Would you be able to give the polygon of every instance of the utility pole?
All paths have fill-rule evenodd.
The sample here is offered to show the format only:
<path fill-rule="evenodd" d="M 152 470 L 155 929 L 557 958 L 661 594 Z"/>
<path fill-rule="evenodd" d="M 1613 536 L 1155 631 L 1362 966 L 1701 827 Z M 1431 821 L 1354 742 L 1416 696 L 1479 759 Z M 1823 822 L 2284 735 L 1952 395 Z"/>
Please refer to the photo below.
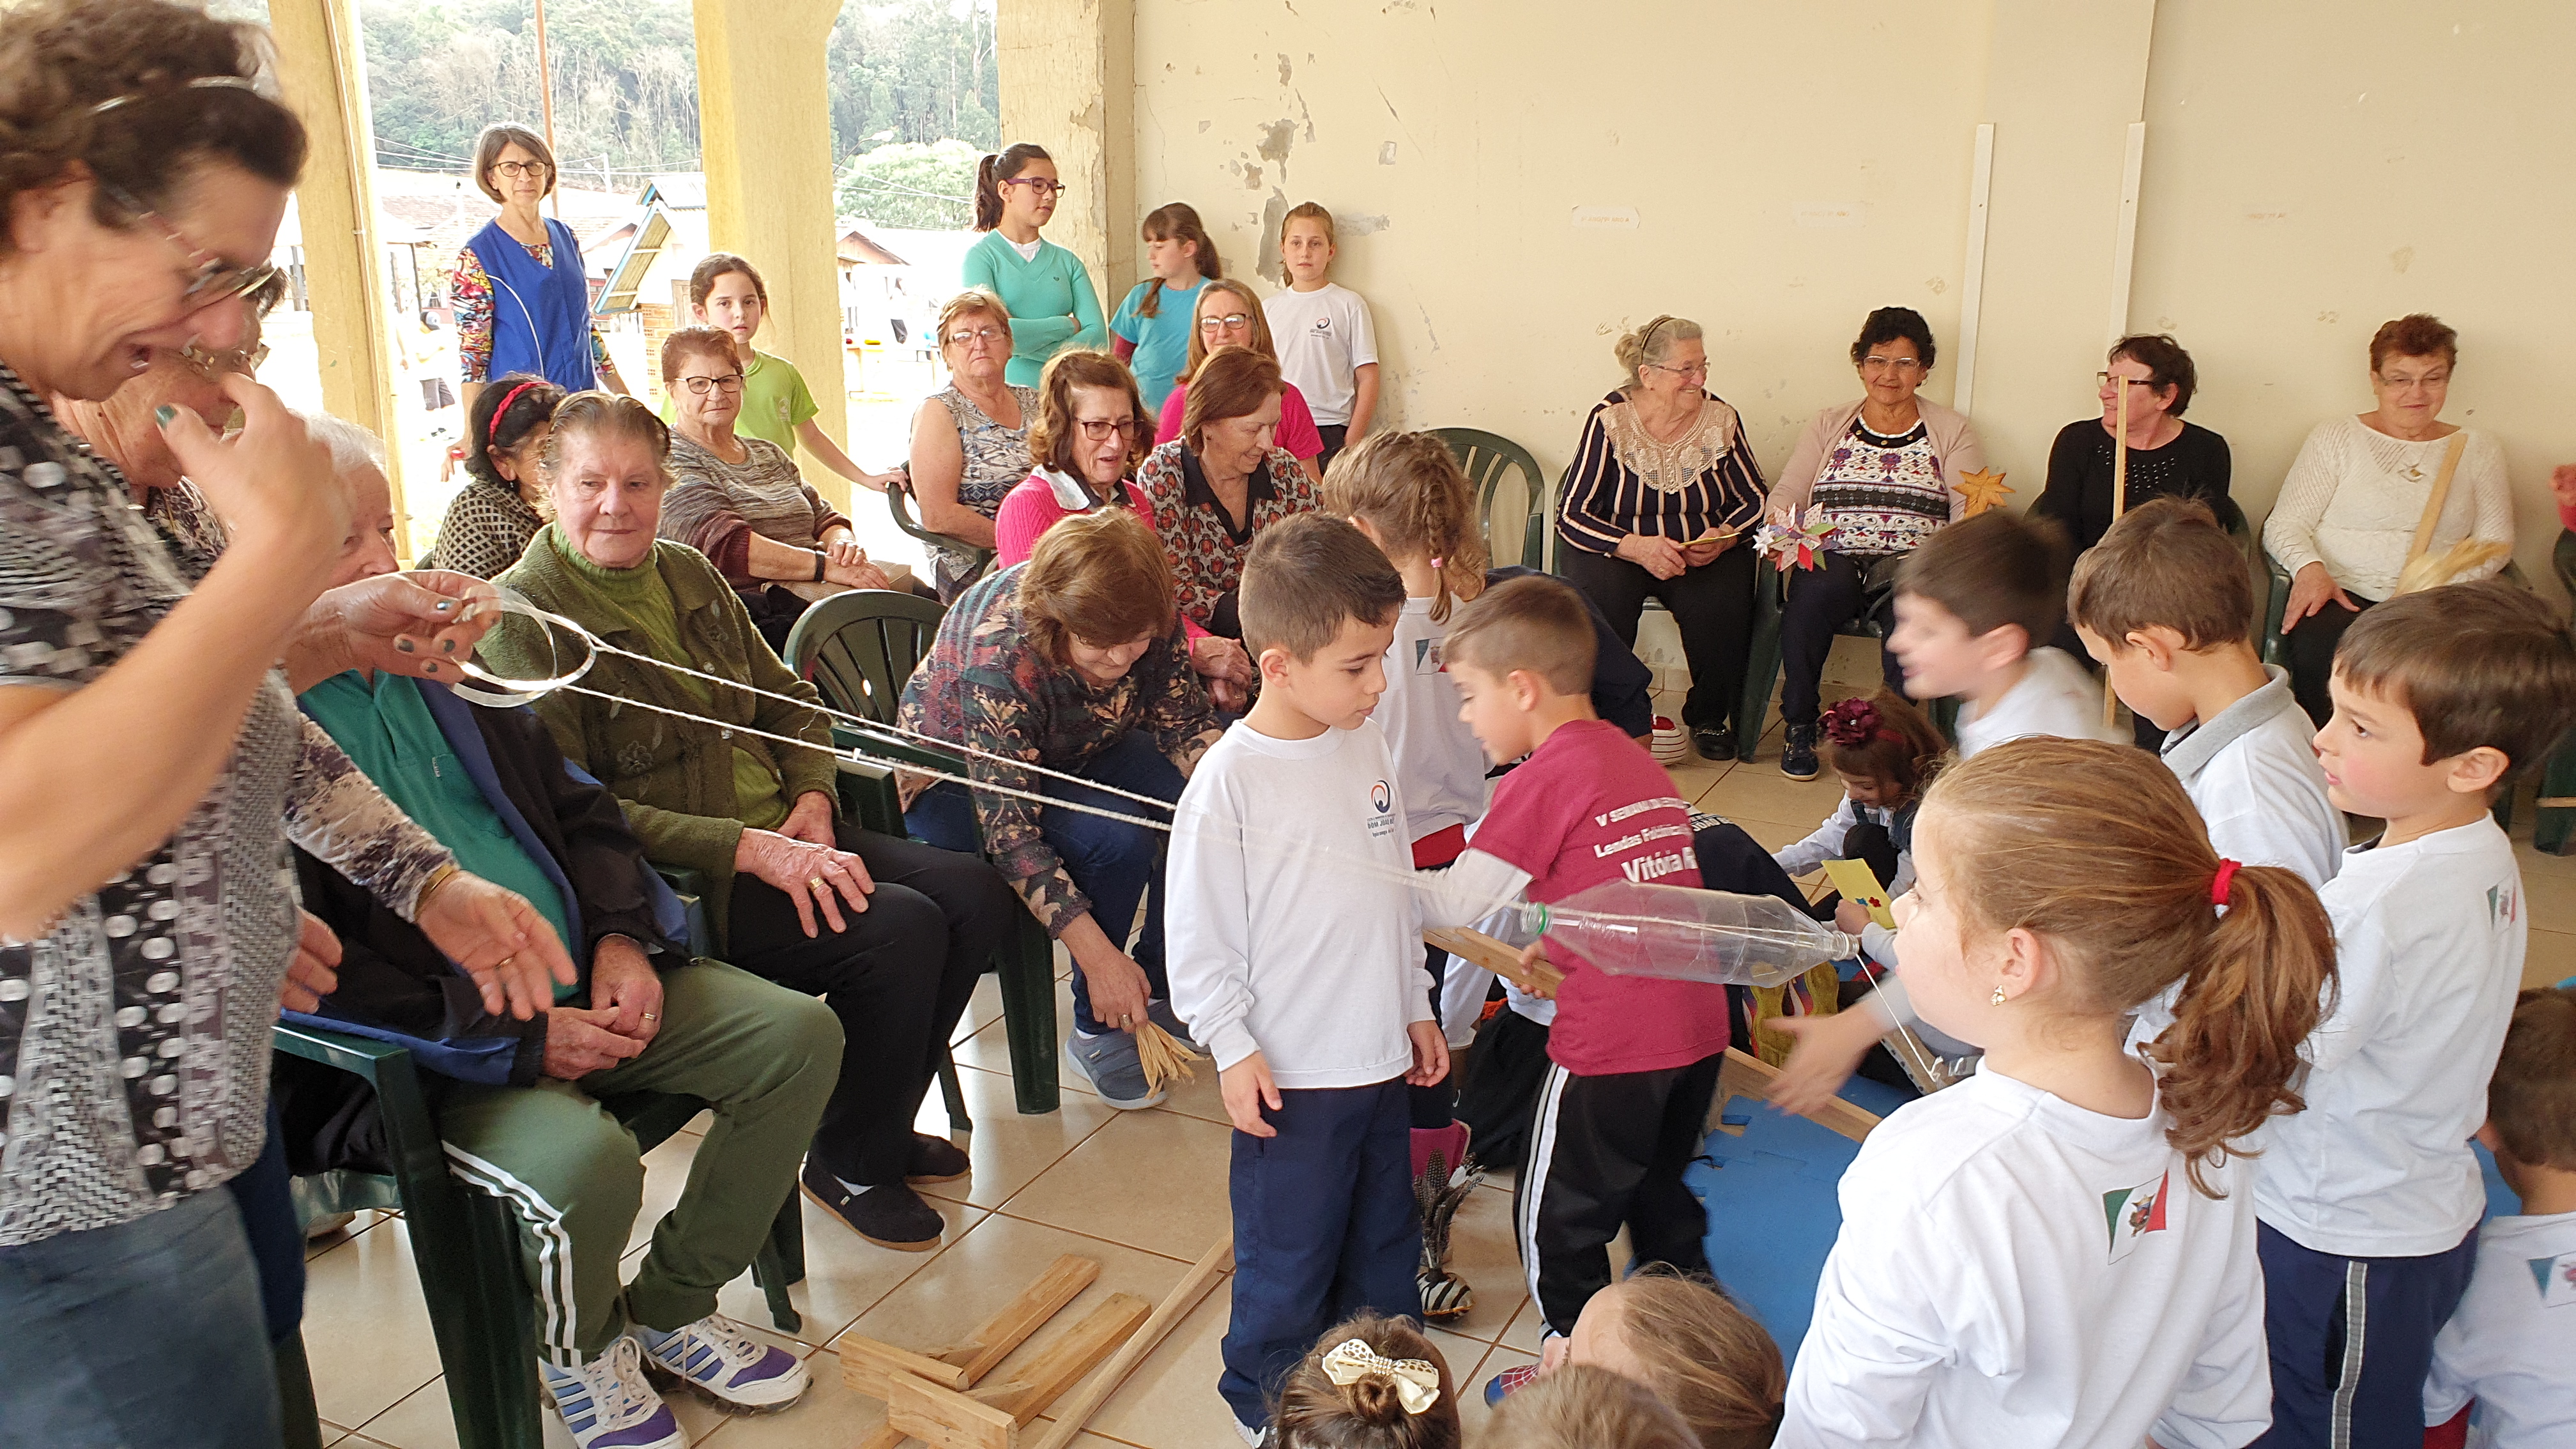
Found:
<path fill-rule="evenodd" d="M 550 154 L 555 152 L 556 145 L 551 94 L 551 78 L 546 37 L 544 0 L 534 0 L 534 20 L 537 66 L 539 74 L 544 139 Z M 561 178 L 559 169 L 547 179 L 551 183 L 547 198 L 552 202 L 555 215 L 560 216 L 559 182 Z"/>

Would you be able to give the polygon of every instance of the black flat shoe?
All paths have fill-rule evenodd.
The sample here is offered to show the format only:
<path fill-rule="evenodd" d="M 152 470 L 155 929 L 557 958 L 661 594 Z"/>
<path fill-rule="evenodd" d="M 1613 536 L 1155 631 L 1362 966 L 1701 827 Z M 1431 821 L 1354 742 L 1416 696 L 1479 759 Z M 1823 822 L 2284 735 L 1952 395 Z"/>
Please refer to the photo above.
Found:
<path fill-rule="evenodd" d="M 838 1218 L 866 1241 L 898 1252 L 928 1252 L 938 1247 L 945 1221 L 907 1185 L 893 1184 L 853 1194 L 828 1171 L 809 1157 L 800 1175 L 800 1189 L 808 1199 Z"/>
<path fill-rule="evenodd" d="M 1722 725 L 1694 727 L 1691 732 L 1691 739 L 1694 750 L 1704 760 L 1722 762 L 1736 760 L 1738 753 L 1735 737 L 1729 727 Z"/>
<path fill-rule="evenodd" d="M 905 1183 L 916 1185 L 949 1182 L 967 1177 L 971 1171 L 971 1160 L 966 1152 L 944 1138 L 916 1132 L 912 1135 L 905 1162 Z"/>

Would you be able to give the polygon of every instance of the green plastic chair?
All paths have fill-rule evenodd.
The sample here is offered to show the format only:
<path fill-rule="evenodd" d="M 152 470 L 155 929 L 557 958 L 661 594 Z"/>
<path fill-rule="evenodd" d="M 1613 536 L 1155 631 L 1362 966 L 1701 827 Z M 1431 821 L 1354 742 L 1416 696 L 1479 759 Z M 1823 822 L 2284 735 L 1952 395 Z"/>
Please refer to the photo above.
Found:
<path fill-rule="evenodd" d="M 1467 428 L 1441 428 L 1430 430 L 1448 446 L 1477 490 L 1488 550 L 1493 553 L 1494 508 L 1504 482 L 1516 469 L 1521 477 L 1526 503 L 1519 561 L 1523 567 L 1544 571 L 1549 529 L 1549 490 L 1534 456 L 1521 445 L 1493 433 Z"/>
<path fill-rule="evenodd" d="M 930 649 L 946 610 L 936 602 L 901 591 L 855 590 L 830 596 L 810 607 L 792 628 L 784 655 L 792 668 L 815 685 L 830 708 L 880 724 L 894 724 L 904 686 Z M 1017 1110 L 1022 1114 L 1053 1113 L 1059 1104 L 1053 944 L 1043 925 L 1022 911 L 1012 941 L 996 958 Z M 866 828 L 899 837 L 906 833 L 891 767 L 842 761 L 840 783 L 845 809 Z M 899 742 L 835 723 L 835 745 L 861 752 L 879 761 L 963 774 L 963 758 L 929 746 Z M 942 1078 L 952 1123 L 964 1117 L 962 1097 L 956 1087 L 953 1064 L 944 1064 Z"/>
<path fill-rule="evenodd" d="M 937 549 L 945 549 L 971 557 L 975 567 L 959 582 L 959 587 L 980 577 L 991 565 L 996 551 L 991 547 L 975 545 L 956 537 L 931 530 L 917 521 L 913 514 L 908 479 L 889 483 L 884 491 L 892 519 L 902 532 Z"/>

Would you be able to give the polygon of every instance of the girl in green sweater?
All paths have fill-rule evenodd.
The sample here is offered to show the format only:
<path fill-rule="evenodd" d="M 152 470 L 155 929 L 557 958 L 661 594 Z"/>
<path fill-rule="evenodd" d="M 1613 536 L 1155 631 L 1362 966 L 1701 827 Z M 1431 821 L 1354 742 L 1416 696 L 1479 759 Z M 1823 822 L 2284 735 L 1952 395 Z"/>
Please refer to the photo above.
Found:
<path fill-rule="evenodd" d="M 1009 311 L 1014 350 L 1004 377 L 1012 385 L 1034 386 L 1047 359 L 1062 349 L 1105 347 L 1108 335 L 1100 302 L 1082 261 L 1068 250 L 1043 240 L 1039 230 L 1051 217 L 1063 188 L 1049 154 L 1032 143 L 1018 143 L 979 161 L 975 202 L 977 229 L 987 234 L 966 253 L 960 273 L 964 287 L 988 289 L 1002 298 Z"/>

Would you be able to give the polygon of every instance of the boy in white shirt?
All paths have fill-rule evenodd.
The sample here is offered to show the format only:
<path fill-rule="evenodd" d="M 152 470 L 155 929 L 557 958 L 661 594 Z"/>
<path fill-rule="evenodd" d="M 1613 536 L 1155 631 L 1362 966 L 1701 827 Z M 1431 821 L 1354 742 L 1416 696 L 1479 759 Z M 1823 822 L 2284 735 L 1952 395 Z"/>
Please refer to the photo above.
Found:
<path fill-rule="evenodd" d="M 2335 712 L 2315 740 L 2335 806 L 2387 821 L 2379 840 L 2350 850 L 2337 876 L 2318 892 L 2336 928 L 2338 981 L 2329 1012 L 2306 1045 L 2305 1112 L 2270 1119 L 2251 1141 L 2263 1154 L 2255 1185 L 2273 1384 L 2272 1446 L 2417 1446 L 2418 1414 L 2435 1335 L 2460 1301 L 2469 1277 L 2485 1192 L 2469 1141 L 2486 1119 L 2486 1094 L 2523 972 L 2528 917 L 2512 845 L 2489 811 L 2494 792 L 2549 749 L 2576 714 L 2576 650 L 2550 609 L 2513 584 L 2493 579 L 2404 595 L 2368 610 L 2340 641 L 2330 686 Z"/>
<path fill-rule="evenodd" d="M 2068 599 L 2077 634 L 2130 710 L 2167 732 L 2161 753 L 2191 796 L 2221 857 L 2292 869 L 2320 888 L 2335 875 L 2346 842 L 2341 814 L 2331 803 L 2313 744 L 2314 728 L 2293 697 L 2285 671 L 2263 664 L 2252 640 L 2254 604 L 2243 555 L 2202 504 L 2162 497 L 2128 511 L 2075 568 Z"/>
<path fill-rule="evenodd" d="M 1261 530 L 1245 563 L 1240 596 L 1245 639 L 1262 675 L 1254 708 L 1203 756 L 1177 806 L 1167 874 L 1166 930 L 1173 1005 L 1214 1058 L 1234 1134 L 1230 1183 L 1236 1265 L 1219 1388 L 1248 1443 L 1260 1443 L 1278 1385 L 1326 1328 L 1360 1311 L 1419 1318 L 1420 1235 L 1411 1192 L 1408 1084 L 1428 1086 L 1447 1075 L 1448 1051 L 1421 980 L 1421 940 L 1405 817 L 1385 736 L 1368 717 L 1387 687 L 1382 659 L 1406 594 L 1401 576 L 1348 522 L 1308 513 Z"/>
<path fill-rule="evenodd" d="M 2522 991 L 2488 1092 L 2488 1120 L 2477 1136 L 2493 1152 L 2501 1175 L 2521 1200 L 2522 1214 L 2490 1218 L 2480 1230 L 2475 1266 L 2462 1303 L 2435 1339 L 2432 1368 L 2423 1391 L 2427 1449 L 2535 1449 L 2576 1444 L 2576 992 L 2560 987 Z"/>
<path fill-rule="evenodd" d="M 1329 267 L 1337 252 L 1332 214 L 1315 202 L 1304 202 L 1291 209 L 1283 219 L 1279 246 L 1289 289 L 1272 295 L 1262 304 L 1284 377 L 1306 398 L 1324 447 L 1316 466 L 1326 467 L 1349 441 L 1366 435 L 1379 398 L 1379 367 L 1369 306 L 1355 293 L 1328 280 Z"/>
<path fill-rule="evenodd" d="M 1963 701 L 1954 735 L 1962 761 L 2003 740 L 2038 735 L 2115 742 L 2128 737 L 2103 723 L 2101 688 L 2064 651 L 2034 644 L 2053 636 L 2062 611 L 2068 573 L 2065 533 L 2051 521 L 2027 519 L 1996 509 L 1945 526 L 1907 556 L 1898 571 L 1894 607 L 1896 626 L 1887 643 L 1903 671 L 1905 694 L 1916 699 L 1956 697 Z"/>

